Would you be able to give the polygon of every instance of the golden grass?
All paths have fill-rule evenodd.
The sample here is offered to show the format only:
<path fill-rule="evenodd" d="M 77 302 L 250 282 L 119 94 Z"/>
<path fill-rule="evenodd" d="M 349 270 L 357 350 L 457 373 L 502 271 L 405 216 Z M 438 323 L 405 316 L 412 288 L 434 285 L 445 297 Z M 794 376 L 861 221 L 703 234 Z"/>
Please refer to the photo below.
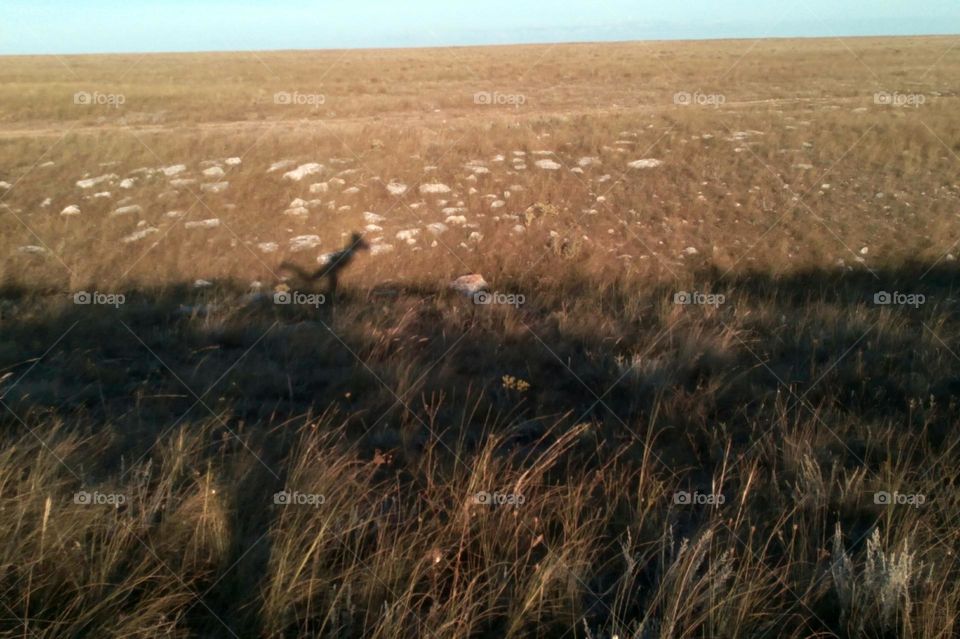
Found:
<path fill-rule="evenodd" d="M 796 41 L 639 43 L 427 50 L 5 58 L 0 79 L 0 226 L 0 407 L 4 431 L 0 462 L 0 635 L 12 637 L 678 637 L 953 637 L 958 610 L 956 397 L 960 384 L 957 269 L 960 131 L 955 83 L 960 57 L 951 37 Z M 360 255 L 342 277 L 339 295 L 318 308 L 273 303 L 272 290 L 283 283 L 278 266 L 285 258 L 310 266 L 368 223 L 364 211 L 384 216 L 365 237 L 393 251 Z M 453 277 L 481 272 L 496 293 L 523 297 L 520 306 L 477 304 L 447 289 Z M 74 105 L 76 91 L 123 94 L 123 106 Z M 322 106 L 275 104 L 277 91 L 324 95 Z M 924 97 L 917 108 L 876 104 L 875 92 Z M 119 306 L 73 303 L 79 291 L 125 296 Z M 723 97 L 720 107 L 674 104 L 678 92 Z M 475 104 L 475 92 L 523 97 L 521 106 Z M 881 291 L 925 297 L 918 305 L 875 303 Z M 325 167 L 297 183 L 280 176 L 308 161 Z M 674 303 L 681 293 L 724 296 L 714 305 Z M 299 216 L 284 215 L 295 198 L 320 200 Z M 290 239 L 318 234 L 319 246 L 294 252 Z M 118 177 L 86 190 L 76 181 L 111 173 Z M 177 176 L 136 171 L 186 164 Z M 449 194 L 420 193 L 425 183 L 446 183 Z M 660 159 L 658 167 L 630 169 L 637 159 Z M 218 194 L 200 188 L 220 180 L 230 184 Z M 187 226 L 216 217 L 213 229 Z M 417 229 L 412 245 L 396 233 Z M 282 158 L 294 166 L 267 173 Z"/>

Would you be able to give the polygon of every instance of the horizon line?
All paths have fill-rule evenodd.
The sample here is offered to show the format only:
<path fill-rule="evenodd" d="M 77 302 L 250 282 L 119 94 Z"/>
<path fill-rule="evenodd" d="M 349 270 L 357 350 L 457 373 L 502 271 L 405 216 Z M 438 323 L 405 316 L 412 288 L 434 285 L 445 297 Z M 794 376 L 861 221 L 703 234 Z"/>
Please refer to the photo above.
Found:
<path fill-rule="evenodd" d="M 507 43 L 441 44 L 420 44 L 385 46 L 290 48 L 210 49 L 98 51 L 89 51 L 65 53 L 0 53 L 0 58 L 31 57 L 59 57 L 145 55 L 177 55 L 210 54 L 321 52 L 366 51 L 394 51 L 491 48 L 587 45 L 604 45 L 658 43 L 736 42 L 745 41 L 833 40 L 844 39 L 848 40 L 934 38 L 960 37 L 960 32 L 907 34 L 897 33 L 818 35 L 787 35 L 687 38 L 686 37 L 641 39 L 530 41 Z"/>

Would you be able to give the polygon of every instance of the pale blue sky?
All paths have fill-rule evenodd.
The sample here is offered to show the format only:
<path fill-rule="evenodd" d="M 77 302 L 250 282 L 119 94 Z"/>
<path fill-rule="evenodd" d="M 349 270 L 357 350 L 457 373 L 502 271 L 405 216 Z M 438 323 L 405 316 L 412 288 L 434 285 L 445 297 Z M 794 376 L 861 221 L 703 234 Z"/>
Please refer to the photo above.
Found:
<path fill-rule="evenodd" d="M 657 0 L 579 0 L 575 1 L 499 0 L 112 0 L 3 0 L 0 25 L 0 54 L 299 49 L 489 44 L 536 42 L 799 36 L 947 34 L 960 33 L 960 0 Z"/>

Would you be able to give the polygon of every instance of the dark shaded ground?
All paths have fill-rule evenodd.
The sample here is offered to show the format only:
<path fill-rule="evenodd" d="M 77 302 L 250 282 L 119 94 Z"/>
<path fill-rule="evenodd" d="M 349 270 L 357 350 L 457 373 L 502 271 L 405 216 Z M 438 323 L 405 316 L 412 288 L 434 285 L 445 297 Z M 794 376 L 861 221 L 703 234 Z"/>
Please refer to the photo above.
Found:
<path fill-rule="evenodd" d="M 593 422 L 595 434 L 574 451 L 580 464 L 601 466 L 612 452 L 633 443 L 638 456 L 650 445 L 660 463 L 689 479 L 691 489 L 708 485 L 731 449 L 735 460 L 778 445 L 792 422 L 817 416 L 809 440 L 817 457 L 847 469 L 881 471 L 891 452 L 878 444 L 892 427 L 906 439 L 898 457 L 921 477 L 929 460 L 940 456 L 956 427 L 956 400 L 960 386 L 958 269 L 949 264 L 880 271 L 816 271 L 787 276 L 697 274 L 693 290 L 723 293 L 727 300 L 716 308 L 674 305 L 674 288 L 639 290 L 619 282 L 599 290 L 588 281 L 567 281 L 564 291 L 539 291 L 518 281 L 512 288 L 525 291 L 526 303 L 518 309 L 478 306 L 449 292 L 418 286 L 342 291 L 335 304 L 318 308 L 277 305 L 269 298 L 248 299 L 242 286 L 226 281 L 200 291 L 183 284 L 158 290 L 129 290 L 121 307 L 73 304 L 70 294 L 3 289 L 0 358 L 3 428 L 10 434 L 60 423 L 79 431 L 110 429 L 110 444 L 83 469 L 91 479 L 115 471 L 121 463 L 155 454 L 154 445 L 178 426 L 214 416 L 222 426 L 211 433 L 211 454 L 223 456 L 251 447 L 269 467 L 281 467 L 298 428 L 326 412 L 345 422 L 341 440 L 370 458 L 378 451 L 393 455 L 401 483 L 429 441 L 436 437 L 452 450 L 475 449 L 494 430 L 511 433 L 502 451 L 522 465 L 550 425 Z M 246 556 L 244 543 L 267 523 L 253 518 L 236 532 L 237 578 L 215 588 L 204 600 L 221 615 L 240 624 L 233 602 L 254 597 L 257 576 L 270 552 L 268 545 Z M 264 469 L 248 474 L 246 492 L 267 494 L 285 482 Z M 876 513 L 864 510 L 843 513 L 848 528 L 858 539 L 876 523 Z M 924 295 L 919 306 L 875 304 L 879 291 Z M 750 505 L 757 521 L 776 516 L 783 506 L 760 500 Z M 591 587 L 602 593 L 615 582 L 614 572 L 599 570 Z M 193 626 L 210 630 L 208 613 L 198 606 Z M 696 529 L 697 516 L 675 521 L 679 531 Z M 821 617 L 837 618 L 832 604 L 825 600 Z M 599 605 L 590 614 L 601 620 L 606 614 Z M 639 577 L 653 584 L 656 573 Z M 503 381 L 506 375 L 530 385 Z"/>
<path fill-rule="evenodd" d="M 129 290 L 121 307 L 73 304 L 69 294 L 47 295 L 8 288 L 2 292 L 1 390 L 6 406 L 22 418 L 54 417 L 71 422 L 108 423 L 124 436 L 117 446 L 136 446 L 170 425 L 215 413 L 227 428 L 266 428 L 328 410 L 336 410 L 380 447 L 396 446 L 389 432 L 416 417 L 442 425 L 441 431 L 479 426 L 489 413 L 512 416 L 515 421 L 553 414 L 606 423 L 612 437 L 631 437 L 627 424 L 644 423 L 657 396 L 699 397 L 698 415 L 673 414 L 678 431 L 695 444 L 689 421 L 745 426 L 761 414 L 772 393 L 793 394 L 812 406 L 828 405 L 868 421 L 900 412 L 909 423 L 909 403 L 930 398 L 945 407 L 960 390 L 960 360 L 954 358 L 959 278 L 954 266 L 916 266 L 891 271 L 811 272 L 775 279 L 757 274 L 720 279 L 716 273 L 698 274 L 699 290 L 724 293 L 727 302 L 715 309 L 686 306 L 674 317 L 673 288 L 649 290 L 640 301 L 621 285 L 590 294 L 588 282 L 569 282 L 569 291 L 525 291 L 526 304 L 518 309 L 477 306 L 450 293 L 417 286 L 341 292 L 336 303 L 319 308 L 275 305 L 268 295 L 252 302 L 243 287 L 227 281 L 201 291 L 182 284 L 158 290 Z M 922 294 L 926 301 L 920 306 L 874 304 L 877 291 Z M 529 382 L 529 391 L 504 388 L 504 374 Z M 557 311 L 582 289 L 582 303 L 564 317 Z M 435 412 L 428 409 L 430 396 L 448 398 Z M 632 369 L 628 361 L 636 352 L 646 356 Z M 462 420 L 469 404 L 476 424 Z M 756 434 L 740 428 L 744 441 Z"/>

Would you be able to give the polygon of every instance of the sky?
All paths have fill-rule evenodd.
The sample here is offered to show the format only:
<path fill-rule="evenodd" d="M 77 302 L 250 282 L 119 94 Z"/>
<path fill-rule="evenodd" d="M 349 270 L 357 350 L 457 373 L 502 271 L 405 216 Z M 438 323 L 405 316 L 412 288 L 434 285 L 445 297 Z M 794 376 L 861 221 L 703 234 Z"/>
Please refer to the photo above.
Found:
<path fill-rule="evenodd" d="M 4 0 L 0 9 L 0 54 L 53 54 L 130 52 L 258 50 L 393 47 L 628 40 L 938 34 L 960 34 L 960 0 L 554 0 L 272 0 Z"/>

